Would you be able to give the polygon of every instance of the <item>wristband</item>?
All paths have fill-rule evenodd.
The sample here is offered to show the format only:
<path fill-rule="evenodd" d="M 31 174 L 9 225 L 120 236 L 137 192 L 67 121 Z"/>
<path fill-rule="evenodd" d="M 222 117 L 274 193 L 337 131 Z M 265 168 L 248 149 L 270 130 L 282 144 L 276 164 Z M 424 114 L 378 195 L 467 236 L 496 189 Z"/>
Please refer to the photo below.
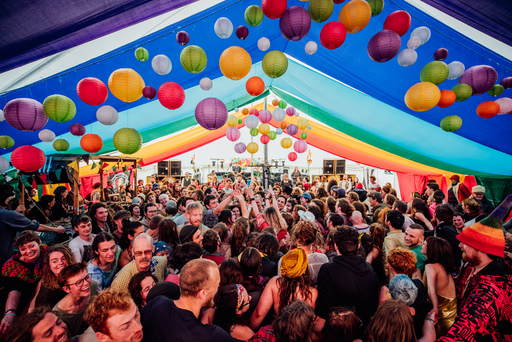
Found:
<path fill-rule="evenodd" d="M 253 198 L 250 199 L 251 202 L 255 200 L 254 196 Z"/>
<path fill-rule="evenodd" d="M 435 323 L 433 319 L 427 317 L 426 319 L 425 317 L 425 321 L 428 321 L 433 322 L 431 323 L 435 325 Z"/>
<path fill-rule="evenodd" d="M 17 313 L 17 310 L 15 309 L 9 309 L 4 312 L 6 313 L 11 312 L 11 311 L 15 313 Z"/>
<path fill-rule="evenodd" d="M 7 316 L 16 316 L 16 314 L 15 313 L 7 312 L 5 314 L 4 312 L 4 317 Z"/>

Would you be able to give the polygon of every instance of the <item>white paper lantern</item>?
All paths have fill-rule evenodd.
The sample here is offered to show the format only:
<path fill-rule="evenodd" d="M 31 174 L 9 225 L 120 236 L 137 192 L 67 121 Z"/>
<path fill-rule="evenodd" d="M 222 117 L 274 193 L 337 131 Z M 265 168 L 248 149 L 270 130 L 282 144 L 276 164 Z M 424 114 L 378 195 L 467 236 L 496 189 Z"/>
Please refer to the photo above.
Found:
<path fill-rule="evenodd" d="M 210 78 L 206 77 L 205 77 L 200 80 L 200 85 L 201 89 L 205 90 L 206 91 L 210 90 L 212 87 L 212 80 Z"/>
<path fill-rule="evenodd" d="M 103 124 L 106 125 L 111 125 L 115 124 L 118 120 L 119 119 L 119 115 L 116 109 L 109 105 L 106 105 L 101 107 L 97 110 L 97 114 L 96 116 L 98 121 Z"/>
<path fill-rule="evenodd" d="M 268 38 L 264 37 L 263 37 L 259 39 L 257 44 L 259 49 L 262 51 L 267 51 L 270 47 L 270 42 Z"/>
<path fill-rule="evenodd" d="M 421 45 L 425 44 L 430 38 L 431 34 L 431 32 L 429 28 L 425 26 L 421 26 L 423 27 L 419 27 L 413 30 L 411 34 L 411 37 L 419 37 L 421 40 Z"/>
<path fill-rule="evenodd" d="M 8 159 L 2 156 L 0 156 L 0 173 L 4 173 L 9 169 L 10 165 Z"/>
<path fill-rule="evenodd" d="M 412 65 L 416 62 L 418 56 L 416 51 L 413 49 L 408 48 L 401 51 L 397 58 L 397 61 L 399 65 L 404 67 L 408 67 Z"/>
<path fill-rule="evenodd" d="M 4 121 L 5 120 L 4 115 L 3 109 L 2 111 L 0 108 L 0 122 Z"/>
<path fill-rule="evenodd" d="M 166 55 L 160 54 L 161 55 L 156 55 L 152 60 L 152 67 L 155 72 L 160 75 L 165 75 L 169 74 L 172 68 L 172 64 L 171 61 Z"/>
<path fill-rule="evenodd" d="M 237 112 L 235 113 L 239 112 L 239 108 L 237 107 L 235 107 L 234 110 L 234 112 Z"/>
<path fill-rule="evenodd" d="M 317 43 L 313 41 L 309 41 L 306 45 L 305 47 L 305 51 L 307 54 L 312 55 L 316 52 L 318 47 Z"/>
<path fill-rule="evenodd" d="M 308 125 L 307 128 L 307 130 L 311 130 L 312 128 L 312 126 Z"/>
<path fill-rule="evenodd" d="M 506 114 L 512 111 L 512 99 L 507 97 L 503 97 L 505 98 L 500 98 L 494 101 L 499 104 L 500 108 L 498 115 L 501 115 Z"/>
<path fill-rule="evenodd" d="M 280 108 L 275 108 L 273 112 L 273 116 L 274 120 L 280 122 L 278 121 L 283 121 L 286 117 L 286 113 L 284 109 Z"/>
<path fill-rule="evenodd" d="M 246 117 L 245 122 L 245 126 L 250 129 L 257 128 L 259 123 L 259 118 L 254 115 L 250 115 Z"/>
<path fill-rule="evenodd" d="M 421 38 L 419 37 L 412 37 L 408 40 L 407 45 L 407 47 L 410 49 L 414 49 L 418 48 L 421 44 Z"/>
<path fill-rule="evenodd" d="M 283 131 L 281 128 L 277 128 L 276 130 L 276 134 L 279 135 L 280 135 L 284 132 Z"/>
<path fill-rule="evenodd" d="M 448 64 L 449 70 L 449 74 L 447 78 L 447 79 L 452 80 L 454 80 L 460 77 L 464 73 L 465 69 L 465 68 L 464 64 L 458 61 L 454 61 Z"/>
<path fill-rule="evenodd" d="M 44 142 L 52 142 L 55 138 L 56 136 L 54 132 L 48 129 L 43 129 L 38 133 L 38 137 Z"/>
<path fill-rule="evenodd" d="M 224 17 L 218 18 L 214 26 L 214 30 L 218 37 L 223 38 L 221 39 L 226 39 L 230 37 L 233 31 L 233 26 L 231 22 L 228 18 Z"/>

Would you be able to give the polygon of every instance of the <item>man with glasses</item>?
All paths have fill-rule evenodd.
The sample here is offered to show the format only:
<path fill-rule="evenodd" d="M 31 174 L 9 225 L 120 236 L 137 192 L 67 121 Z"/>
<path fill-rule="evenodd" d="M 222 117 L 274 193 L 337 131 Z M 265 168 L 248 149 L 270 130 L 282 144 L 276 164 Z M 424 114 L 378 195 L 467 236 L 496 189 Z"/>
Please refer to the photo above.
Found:
<path fill-rule="evenodd" d="M 158 282 L 162 282 L 169 273 L 167 266 L 167 258 L 163 256 L 153 256 L 154 248 L 152 239 L 147 233 L 138 234 L 133 241 L 132 246 L 132 252 L 134 256 L 134 260 L 133 260 L 122 268 L 114 278 L 111 288 L 119 290 L 128 290 L 128 285 L 132 277 L 139 272 L 147 271 L 156 276 Z"/>

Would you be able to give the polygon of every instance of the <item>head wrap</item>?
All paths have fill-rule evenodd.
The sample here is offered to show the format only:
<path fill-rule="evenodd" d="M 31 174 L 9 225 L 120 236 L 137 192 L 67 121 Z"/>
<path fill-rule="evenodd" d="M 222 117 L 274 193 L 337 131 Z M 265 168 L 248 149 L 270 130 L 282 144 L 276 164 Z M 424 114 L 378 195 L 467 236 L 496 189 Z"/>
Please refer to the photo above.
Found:
<path fill-rule="evenodd" d="M 240 284 L 235 284 L 237 292 L 237 304 L 236 308 L 237 310 L 240 309 L 243 304 L 243 291 L 246 289 Z"/>
<path fill-rule="evenodd" d="M 308 265 L 308 259 L 306 254 L 304 250 L 300 248 L 297 248 L 290 251 L 282 257 L 281 262 L 280 270 L 282 275 L 290 278 L 294 278 L 302 276 L 306 272 Z"/>

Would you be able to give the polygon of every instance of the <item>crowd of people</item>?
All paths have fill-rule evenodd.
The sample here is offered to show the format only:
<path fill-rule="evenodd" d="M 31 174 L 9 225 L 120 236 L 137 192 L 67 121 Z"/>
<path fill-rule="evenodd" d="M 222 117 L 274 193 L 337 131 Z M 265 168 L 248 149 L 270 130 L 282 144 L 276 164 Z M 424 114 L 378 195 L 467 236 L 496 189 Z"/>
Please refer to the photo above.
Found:
<path fill-rule="evenodd" d="M 13 342 L 30 341 L 323 341 L 512 341 L 511 229 L 512 194 L 495 208 L 485 197 L 485 187 L 478 185 L 469 190 L 455 174 L 446 193 L 432 180 L 422 192 L 413 192 L 409 201 L 402 201 L 389 183 L 381 187 L 373 175 L 365 187 L 356 177 L 303 177 L 297 169 L 265 190 L 256 178 L 246 182 L 242 174 L 210 175 L 204 184 L 186 174 L 181 181 L 139 182 L 135 188 L 121 186 L 115 192 L 110 182 L 104 190 L 96 184 L 91 194 L 82 199 L 87 208 L 86 213 L 69 217 L 75 235 L 67 239 L 64 227 L 49 224 L 70 214 L 66 205 L 67 189 L 58 188 L 54 195 L 43 195 L 34 207 L 26 207 L 26 216 L 11 206 L 12 186 L 0 183 L 0 257 L 2 265 L 0 291 L 4 313 L 0 326 L 0 340 Z M 42 241 L 39 232 L 51 232 L 56 236 L 51 246 Z"/>

